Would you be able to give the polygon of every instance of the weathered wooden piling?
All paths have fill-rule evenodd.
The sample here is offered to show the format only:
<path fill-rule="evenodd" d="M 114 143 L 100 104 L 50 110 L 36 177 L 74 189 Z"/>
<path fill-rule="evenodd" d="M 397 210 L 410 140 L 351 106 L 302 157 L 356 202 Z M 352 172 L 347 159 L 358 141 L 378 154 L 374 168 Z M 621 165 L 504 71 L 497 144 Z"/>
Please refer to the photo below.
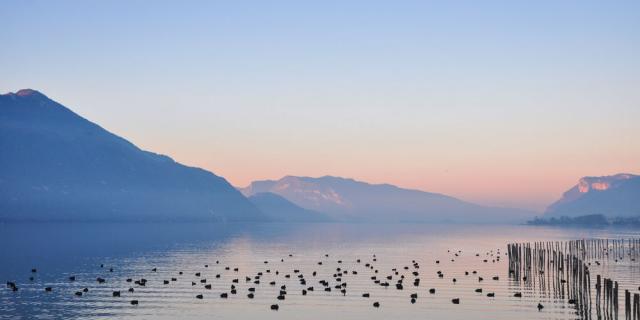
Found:
<path fill-rule="evenodd" d="M 576 313 L 582 318 L 591 318 L 592 304 L 590 273 L 589 266 L 593 263 L 597 265 L 604 263 L 618 263 L 627 259 L 631 262 L 635 262 L 640 252 L 640 239 L 582 239 L 584 240 L 520 243 L 512 243 L 507 245 L 507 253 L 509 260 L 508 269 L 510 278 L 521 285 L 538 291 L 543 295 L 557 299 L 564 299 L 576 309 Z M 617 318 L 619 305 L 618 296 L 619 286 L 617 281 L 596 275 L 595 289 L 595 307 L 598 319 L 604 314 L 604 318 Z M 640 320 L 640 294 L 634 294 L 632 302 L 631 293 L 627 290 L 625 294 L 625 316 L 629 319 L 635 319 Z"/>

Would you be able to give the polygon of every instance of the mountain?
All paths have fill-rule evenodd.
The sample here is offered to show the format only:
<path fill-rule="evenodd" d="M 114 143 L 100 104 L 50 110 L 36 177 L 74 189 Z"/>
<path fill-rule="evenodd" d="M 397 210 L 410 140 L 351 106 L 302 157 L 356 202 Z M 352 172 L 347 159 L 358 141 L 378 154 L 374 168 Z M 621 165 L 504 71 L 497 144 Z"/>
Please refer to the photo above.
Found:
<path fill-rule="evenodd" d="M 26 89 L 0 96 L 0 220 L 133 221 L 258 221 L 267 219 L 261 212 L 223 178 L 204 170 L 183 165 L 166 156 L 142 150 L 126 140 L 109 132 L 80 116 L 37 91 Z"/>
<path fill-rule="evenodd" d="M 584 177 L 579 180 L 577 184 L 563 194 L 562 198 L 551 205 L 547 209 L 545 215 L 550 216 L 564 216 L 571 217 L 596 214 L 600 214 L 610 217 L 621 217 L 640 216 L 640 176 L 636 175 L 623 173 L 610 176 L 592 177 Z"/>
<path fill-rule="evenodd" d="M 332 220 L 328 216 L 322 213 L 312 210 L 305 209 L 298 206 L 278 195 L 270 192 L 262 192 L 251 195 L 248 199 L 262 212 L 272 221 L 285 222 L 327 222 Z"/>
<path fill-rule="evenodd" d="M 318 178 L 287 176 L 279 180 L 255 181 L 245 188 L 240 189 L 247 197 L 264 192 L 271 192 L 279 195 L 299 206 L 308 209 L 328 214 L 331 218 L 344 221 L 403 222 L 509 222 L 523 221 L 534 214 L 522 210 L 514 209 L 487 207 L 470 203 L 445 195 L 401 188 L 387 184 L 371 184 L 350 179 L 328 176 Z"/>

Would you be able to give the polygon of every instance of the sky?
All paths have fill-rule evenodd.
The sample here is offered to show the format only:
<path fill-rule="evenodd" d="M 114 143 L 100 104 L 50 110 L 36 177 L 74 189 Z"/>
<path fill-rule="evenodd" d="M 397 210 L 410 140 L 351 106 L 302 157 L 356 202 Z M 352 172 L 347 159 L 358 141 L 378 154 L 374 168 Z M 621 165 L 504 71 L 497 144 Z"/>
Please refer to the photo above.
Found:
<path fill-rule="evenodd" d="M 168 155 L 185 164 L 202 167 L 224 177 L 238 187 L 257 179 L 277 179 L 286 175 L 316 176 L 333 175 L 447 194 L 478 203 L 542 210 L 583 177 L 625 172 L 640 173 L 640 1 L 127 1 L 5 1 L 0 6 L 0 94 L 32 87 L 144 149 Z"/>

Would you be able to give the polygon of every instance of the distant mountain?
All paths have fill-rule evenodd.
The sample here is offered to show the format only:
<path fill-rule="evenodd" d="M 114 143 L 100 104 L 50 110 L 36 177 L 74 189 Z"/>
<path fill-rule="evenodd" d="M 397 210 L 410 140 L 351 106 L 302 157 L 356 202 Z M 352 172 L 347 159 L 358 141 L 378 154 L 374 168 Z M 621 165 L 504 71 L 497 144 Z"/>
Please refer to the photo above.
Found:
<path fill-rule="evenodd" d="M 601 214 L 610 217 L 621 217 L 640 216 L 640 176 L 629 174 L 617 174 L 612 176 L 592 177 L 584 177 L 579 180 L 577 184 L 563 194 L 562 198 L 551 205 L 547 209 L 545 215 L 558 217 L 561 216 L 573 217 L 586 215 Z"/>
<path fill-rule="evenodd" d="M 0 95 L 0 220 L 5 220 L 126 221 L 258 221 L 267 219 L 263 214 L 224 179 L 202 169 L 184 166 L 165 156 L 142 150 L 126 140 L 107 131 L 36 91 L 27 89 L 12 93 Z"/>
<path fill-rule="evenodd" d="M 327 222 L 332 220 L 327 215 L 313 210 L 305 209 L 296 205 L 284 198 L 276 194 L 269 192 L 261 192 L 249 196 L 249 200 L 272 221 L 281 222 Z"/>
<path fill-rule="evenodd" d="M 325 213 L 335 219 L 347 221 L 403 222 L 510 222 L 523 221 L 535 214 L 523 210 L 480 206 L 445 195 L 401 188 L 387 184 L 370 184 L 350 179 L 328 176 L 318 178 L 287 176 L 279 180 L 255 181 L 245 188 L 240 189 L 247 197 L 258 193 L 269 192 L 277 194 L 301 207 Z"/>

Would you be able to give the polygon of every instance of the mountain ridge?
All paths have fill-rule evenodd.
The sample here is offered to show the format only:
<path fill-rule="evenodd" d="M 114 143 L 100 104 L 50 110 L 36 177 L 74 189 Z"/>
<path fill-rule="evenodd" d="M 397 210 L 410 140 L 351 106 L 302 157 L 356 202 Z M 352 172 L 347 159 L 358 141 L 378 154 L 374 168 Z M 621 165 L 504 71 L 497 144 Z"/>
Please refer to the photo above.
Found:
<path fill-rule="evenodd" d="M 573 217 L 585 215 L 601 214 L 611 218 L 618 217 L 640 216 L 640 176 L 628 173 L 619 173 L 614 175 L 602 176 L 586 176 L 579 179 L 578 183 L 562 194 L 560 199 L 549 205 L 544 215 L 557 217 L 562 216 Z"/>
<path fill-rule="evenodd" d="M 113 220 L 156 221 L 179 221 L 184 220 L 207 221 L 262 221 L 267 218 L 223 178 L 201 168 L 190 167 L 176 162 L 168 156 L 142 150 L 127 140 L 110 132 L 36 90 L 24 89 L 16 92 L 0 95 L 0 148 L 5 151 L 0 154 L 0 220 L 93 221 Z"/>
<path fill-rule="evenodd" d="M 314 177 L 298 177 L 289 175 L 277 180 L 258 180 L 239 190 L 246 196 L 261 192 L 270 192 L 275 193 L 303 208 L 322 212 L 337 220 L 356 221 L 400 222 L 511 222 L 521 221 L 534 213 L 525 210 L 493 207 L 486 207 L 471 203 L 446 195 L 411 189 L 406 189 L 390 184 L 372 184 L 348 178 L 330 176 Z"/>

